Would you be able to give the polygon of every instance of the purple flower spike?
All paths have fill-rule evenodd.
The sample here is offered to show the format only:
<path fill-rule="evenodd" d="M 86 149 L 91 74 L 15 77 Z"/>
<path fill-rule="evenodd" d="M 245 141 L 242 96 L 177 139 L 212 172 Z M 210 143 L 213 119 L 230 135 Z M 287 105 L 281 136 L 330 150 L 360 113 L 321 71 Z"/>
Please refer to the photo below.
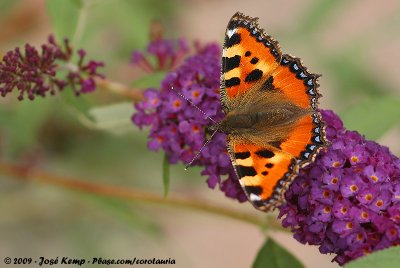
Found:
<path fill-rule="evenodd" d="M 0 94 L 4 97 L 15 89 L 20 92 L 18 99 L 22 101 L 26 95 L 31 101 L 37 96 L 45 97 L 47 93 L 54 95 L 57 90 L 61 91 L 69 84 L 77 95 L 81 93 L 85 93 L 94 91 L 96 87 L 94 77 L 104 77 L 97 72 L 97 68 L 104 66 L 103 62 L 91 61 L 86 64 L 84 63 L 85 51 L 81 49 L 77 51 L 79 57 L 78 64 L 74 66 L 70 61 L 73 55 L 73 51 L 66 39 L 63 46 L 57 44 L 53 36 L 49 36 L 48 43 L 41 46 L 41 53 L 35 48 L 26 43 L 23 54 L 18 47 L 11 51 L 7 52 L 0 63 Z M 65 80 L 55 76 L 61 64 L 68 70 Z"/>
<path fill-rule="evenodd" d="M 342 265 L 352 260 L 377 250 L 400 244 L 400 170 L 399 159 L 390 153 L 388 149 L 372 141 L 368 141 L 356 132 L 345 130 L 339 118 L 331 111 L 321 111 L 326 127 L 327 138 L 332 144 L 327 150 L 319 154 L 314 162 L 300 170 L 299 174 L 285 194 L 287 203 L 281 206 L 279 217 L 283 219 L 282 223 L 283 227 L 291 227 L 294 236 L 299 242 L 319 246 L 321 254 L 336 253 L 335 261 Z M 334 200 L 331 207 L 324 197 L 324 191 L 327 191 L 325 195 Z M 313 230 L 317 224 L 320 231 Z M 299 185 L 304 185 L 300 190 Z M 318 170 L 323 172 L 314 172 Z"/>
<path fill-rule="evenodd" d="M 150 126 L 150 140 L 148 144 L 150 150 L 157 150 L 162 148 L 168 156 L 171 163 L 181 162 L 185 164 L 191 161 L 200 148 L 206 141 L 205 128 L 213 123 L 195 107 L 175 92 L 175 90 L 197 105 L 209 116 L 217 121 L 224 117 L 221 107 L 219 97 L 219 82 L 221 50 L 217 44 L 211 44 L 203 47 L 199 47 L 196 54 L 187 58 L 181 66 L 167 75 L 161 84 L 161 90 L 148 89 L 144 93 L 144 100 L 134 105 L 137 111 L 132 118 L 133 122 L 139 127 Z M 218 186 L 227 196 L 243 202 L 248 200 L 237 179 L 226 149 L 226 135 L 218 132 L 192 164 L 205 167 L 201 174 L 208 176 L 207 182 L 210 188 Z M 178 58 L 188 51 L 186 43 L 182 40 L 178 42 L 178 48 L 174 50 L 175 42 L 163 40 L 156 40 L 149 45 L 148 52 L 154 54 L 159 61 L 159 67 L 173 66 Z M 136 52 L 131 56 L 135 63 L 143 64 L 144 56 L 140 52 Z"/>
<path fill-rule="evenodd" d="M 389 149 L 371 141 L 366 140 L 358 132 L 345 130 L 341 120 L 333 111 L 320 110 L 326 126 L 326 135 L 331 144 L 326 150 L 319 153 L 314 162 L 300 169 L 298 175 L 285 194 L 286 203 L 281 206 L 279 216 L 282 220 L 282 226 L 291 228 L 295 239 L 304 244 L 318 245 L 321 253 L 335 253 L 334 260 L 341 265 L 377 250 L 400 244 L 400 160 L 390 153 Z M 144 94 L 144 101 L 135 104 L 137 112 L 132 118 L 134 123 L 139 127 L 150 126 L 149 150 L 163 150 L 168 156 L 171 163 L 182 162 L 187 164 L 206 140 L 206 128 L 213 123 L 179 94 L 194 103 L 209 116 L 218 122 L 224 117 L 219 100 L 220 48 L 215 45 L 209 45 L 202 48 L 198 47 L 196 55 L 187 58 L 185 62 L 174 71 L 168 74 L 161 84 L 161 90 L 148 89 Z M 218 132 L 192 164 L 205 167 L 201 173 L 208 177 L 207 182 L 209 187 L 214 189 L 218 186 L 227 196 L 242 202 L 248 200 L 238 181 L 226 149 L 226 136 Z M 164 43 L 162 47 L 148 49 L 158 57 L 162 56 L 166 58 L 172 54 L 170 45 Z M 135 53 L 132 58 L 137 62 L 143 61 L 143 54 Z M 161 46 L 160 42 L 152 46 Z"/>

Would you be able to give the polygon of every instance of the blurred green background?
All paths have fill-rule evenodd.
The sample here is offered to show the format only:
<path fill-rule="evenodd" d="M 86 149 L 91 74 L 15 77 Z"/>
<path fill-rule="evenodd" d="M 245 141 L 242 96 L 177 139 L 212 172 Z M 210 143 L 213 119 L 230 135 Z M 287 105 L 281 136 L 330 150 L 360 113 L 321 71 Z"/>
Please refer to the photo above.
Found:
<path fill-rule="evenodd" d="M 260 18 L 260 25 L 279 41 L 283 52 L 301 57 L 311 72 L 322 74 L 320 79 L 321 107 L 335 110 L 341 115 L 349 129 L 354 129 L 379 142 L 390 147 L 393 153 L 400 155 L 400 88 L 400 1 L 387 0 L 384 5 L 372 0 L 345 1 L 313 0 L 300 1 L 288 0 L 281 1 L 175 0 L 88 0 L 81 8 L 79 0 L 70 0 L 77 3 L 76 10 L 63 0 L 0 0 L 0 55 L 27 42 L 39 46 L 55 28 L 57 36 L 67 36 L 75 40 L 75 46 L 86 48 L 89 58 L 106 61 L 105 73 L 108 79 L 130 85 L 147 85 L 142 72 L 129 64 L 131 50 L 145 48 L 149 38 L 150 23 L 158 19 L 165 27 L 165 35 L 170 38 L 181 37 L 202 42 L 214 41 L 221 43 L 228 19 L 237 11 Z M 177 263 L 174 267 L 250 267 L 265 236 L 255 226 L 214 215 L 164 206 L 124 201 L 77 192 L 35 182 L 25 182 L 3 175 L 0 169 L 0 212 L 0 257 L 53 257 L 57 256 L 119 258 L 174 258 Z M 2 161 L 32 163 L 42 169 L 88 181 L 142 189 L 162 196 L 162 155 L 146 150 L 146 131 L 140 132 L 129 121 L 134 108 L 128 100 L 98 89 L 97 93 L 74 99 L 63 93 L 56 97 L 19 102 L 11 95 L 0 100 L 0 150 Z M 218 191 L 209 190 L 197 167 L 184 171 L 182 165 L 171 166 L 171 192 L 194 197 L 231 208 L 258 215 L 251 205 L 228 200 Z M 331 256 L 321 256 L 316 248 L 303 246 L 292 239 L 289 234 L 276 232 L 272 235 L 291 250 L 308 267 L 337 267 L 330 262 Z M 85 22 L 78 36 L 74 36 L 75 23 L 73 19 L 78 13 Z M 87 116 L 96 121 L 88 123 Z"/>

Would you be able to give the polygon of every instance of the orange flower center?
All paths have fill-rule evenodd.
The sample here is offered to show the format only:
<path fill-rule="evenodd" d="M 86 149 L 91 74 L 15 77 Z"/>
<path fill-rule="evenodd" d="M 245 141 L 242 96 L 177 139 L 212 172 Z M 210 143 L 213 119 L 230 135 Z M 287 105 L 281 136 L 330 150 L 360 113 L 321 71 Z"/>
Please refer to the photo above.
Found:
<path fill-rule="evenodd" d="M 193 126 L 192 129 L 194 133 L 195 131 L 195 133 L 199 132 L 199 127 L 197 126 Z"/>
<path fill-rule="evenodd" d="M 353 223 L 351 222 L 349 222 L 346 224 L 346 228 L 350 230 L 351 229 L 353 229 Z"/>
<path fill-rule="evenodd" d="M 200 96 L 200 93 L 198 91 L 194 91 L 192 94 L 192 96 L 196 98 Z"/>
<path fill-rule="evenodd" d="M 360 233 L 358 233 L 357 236 L 357 240 L 360 241 L 363 239 L 363 235 Z"/>
<path fill-rule="evenodd" d="M 389 230 L 389 233 L 393 236 L 397 234 L 397 233 L 396 229 L 392 228 Z"/>
<path fill-rule="evenodd" d="M 357 163 L 359 160 L 357 156 L 352 156 L 351 159 L 352 162 Z"/>
<path fill-rule="evenodd" d="M 366 194 L 364 198 L 366 199 L 364 200 L 371 201 L 372 199 L 372 194 L 368 194 L 367 195 Z"/>
<path fill-rule="evenodd" d="M 332 178 L 331 183 L 333 184 L 337 184 L 338 183 L 338 179 L 339 178 L 336 177 Z"/>
<path fill-rule="evenodd" d="M 358 190 L 358 186 L 356 185 L 352 185 L 351 184 L 350 189 L 352 192 L 356 192 Z"/>
<path fill-rule="evenodd" d="M 378 207 L 380 207 L 384 204 L 383 200 L 378 200 L 376 203 L 377 208 Z"/>
<path fill-rule="evenodd" d="M 364 255 L 367 255 L 371 253 L 371 250 L 368 248 L 364 248 L 363 251 Z"/>
<path fill-rule="evenodd" d="M 340 166 L 340 162 L 336 161 L 334 162 L 333 162 L 332 166 L 335 167 L 335 168 Z"/>
<path fill-rule="evenodd" d="M 378 180 L 378 177 L 375 175 L 371 175 L 371 179 L 375 182 L 379 181 Z"/>
<path fill-rule="evenodd" d="M 175 100 L 173 104 L 175 108 L 179 108 L 181 105 L 181 104 L 180 100 Z"/>
<path fill-rule="evenodd" d="M 367 219 L 369 215 L 368 214 L 367 212 L 363 211 L 361 214 L 361 218 L 366 219 Z"/>

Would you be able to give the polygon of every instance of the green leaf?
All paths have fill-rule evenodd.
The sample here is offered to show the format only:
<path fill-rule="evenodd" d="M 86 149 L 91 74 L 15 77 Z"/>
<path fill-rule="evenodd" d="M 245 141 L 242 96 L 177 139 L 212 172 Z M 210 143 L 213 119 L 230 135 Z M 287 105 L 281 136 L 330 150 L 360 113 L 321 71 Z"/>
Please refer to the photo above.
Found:
<path fill-rule="evenodd" d="M 367 100 L 351 108 L 340 113 L 342 119 L 347 129 L 353 129 L 358 131 L 369 139 L 376 140 L 394 126 L 400 122 L 400 98 L 381 97 Z"/>
<path fill-rule="evenodd" d="M 264 244 L 258 253 L 256 258 L 251 268 L 288 268 L 286 267 L 295 268 L 300 268 L 304 267 L 300 261 L 284 248 L 277 244 L 273 239 L 269 237 Z"/>
<path fill-rule="evenodd" d="M 47 8 L 53 27 L 54 32 L 56 36 L 57 40 L 62 40 L 65 38 L 72 40 L 76 30 L 78 23 L 80 12 L 83 6 L 83 0 L 47 0 L 46 2 Z"/>
<path fill-rule="evenodd" d="M 163 179 L 164 193 L 164 197 L 167 197 L 169 191 L 170 183 L 170 166 L 168 158 L 168 157 L 165 153 L 163 161 Z"/>
<path fill-rule="evenodd" d="M 136 129 L 132 123 L 130 119 L 134 111 L 133 106 L 131 102 L 123 102 L 100 107 L 95 107 L 89 110 L 88 115 L 94 120 L 90 122 L 91 127 L 109 132 L 116 135 L 122 135 L 135 130 Z"/>
<path fill-rule="evenodd" d="M 387 249 L 378 251 L 376 252 L 360 258 L 354 261 L 352 261 L 347 265 L 344 266 L 347 268 L 374 268 L 378 267 L 387 268 L 398 268 L 400 263 L 400 247 L 392 247 Z"/>
<path fill-rule="evenodd" d="M 34 101 L 24 100 L 15 104 L 12 108 L 2 107 L 0 109 L 0 123 L 6 134 L 7 145 L 6 149 L 7 153 L 14 156 L 36 145 L 37 145 L 39 132 L 42 126 L 50 115 L 53 114 L 52 110 L 54 107 L 52 98 L 43 98 L 37 97 Z"/>
<path fill-rule="evenodd" d="M 172 37 L 180 34 L 172 27 L 168 27 L 173 17 L 173 11 L 180 5 L 177 5 L 178 1 L 174 0 L 163 1 L 157 0 L 134 1 L 124 0 L 114 0 L 110 1 L 105 0 L 101 1 L 88 1 L 90 8 L 90 16 L 88 16 L 85 25 L 85 33 L 82 37 L 82 47 L 91 47 L 91 55 L 98 55 L 97 58 L 107 62 L 106 69 L 111 67 L 114 62 L 118 65 L 126 64 L 133 49 L 144 49 L 149 41 L 149 31 L 152 21 L 157 20 L 161 21 L 167 26 L 165 36 Z M 101 40 L 107 40 L 105 43 Z"/>
<path fill-rule="evenodd" d="M 92 106 L 89 97 L 87 97 L 91 94 L 86 95 L 81 93 L 78 97 L 73 90 L 70 86 L 67 86 L 60 94 L 64 102 L 77 112 L 83 114 L 87 116 L 89 111 Z"/>

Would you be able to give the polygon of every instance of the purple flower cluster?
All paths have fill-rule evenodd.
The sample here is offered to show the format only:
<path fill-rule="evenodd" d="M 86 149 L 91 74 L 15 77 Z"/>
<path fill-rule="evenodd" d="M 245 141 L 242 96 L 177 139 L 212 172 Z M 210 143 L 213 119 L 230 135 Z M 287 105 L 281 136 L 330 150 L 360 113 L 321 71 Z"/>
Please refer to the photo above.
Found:
<path fill-rule="evenodd" d="M 286 203 L 281 206 L 279 216 L 284 227 L 291 227 L 295 238 L 302 243 L 318 245 L 321 253 L 336 253 L 335 261 L 342 265 L 349 261 L 377 250 L 400 244 L 400 160 L 390 153 L 389 149 L 371 141 L 366 140 L 359 133 L 346 130 L 338 116 L 331 111 L 321 110 L 326 126 L 326 135 L 331 145 L 317 156 L 314 162 L 300 170 L 298 175 L 285 194 Z M 135 105 L 137 112 L 131 119 L 139 127 L 150 126 L 148 148 L 154 151 L 161 149 L 168 155 L 170 163 L 182 162 L 188 164 L 206 141 L 205 129 L 212 124 L 208 116 L 219 122 L 224 115 L 221 109 L 219 97 L 220 49 L 217 45 L 209 45 L 202 48 L 198 48 L 196 54 L 187 58 L 183 64 L 168 74 L 161 84 L 161 89 L 147 89 L 144 93 L 144 99 Z M 226 150 L 226 135 L 217 133 L 192 164 L 205 167 L 201 174 L 208 176 L 208 184 L 210 188 L 218 187 L 229 197 L 242 201 L 248 200 L 238 182 Z M 148 71 L 173 67 L 179 55 L 184 55 L 187 51 L 186 46 L 178 46 L 177 51 L 173 50 L 172 42 L 159 40 L 149 44 L 148 52 L 156 57 L 158 64 L 154 68 L 142 53 L 133 52 L 132 61 Z M 206 116 L 184 98 L 188 99 L 206 113 Z M 228 175 L 224 180 L 220 177 Z"/>
<path fill-rule="evenodd" d="M 280 207 L 280 218 L 284 218 L 281 224 L 285 227 L 291 227 L 295 239 L 304 244 L 318 245 L 321 253 L 336 253 L 335 261 L 342 265 L 352 260 L 377 250 L 400 244 L 400 160 L 390 153 L 389 149 L 372 141 L 365 140 L 359 133 L 346 130 L 337 115 L 330 111 L 322 111 L 322 115 L 327 126 L 326 133 L 331 145 L 325 152 L 321 152 L 313 163 L 302 169 L 285 194 L 286 203 Z"/>
<path fill-rule="evenodd" d="M 181 96 L 177 93 L 182 95 L 196 105 L 210 117 L 217 121 L 221 120 L 224 116 L 220 105 L 219 94 L 219 82 L 221 51 L 218 45 L 212 44 L 202 47 L 198 46 L 195 54 L 189 57 L 174 71 L 169 73 L 162 82 L 160 90 L 148 89 L 144 92 L 144 100 L 134 105 L 137 111 L 132 118 L 133 122 L 139 127 L 150 126 L 148 149 L 155 151 L 161 149 L 166 153 L 171 163 L 183 162 L 185 164 L 189 163 L 206 141 L 205 128 L 213 123 L 208 118 Z M 227 196 L 243 201 L 247 199 L 237 179 L 231 164 L 226 148 L 226 136 L 218 132 L 192 164 L 205 167 L 201 174 L 208 176 L 208 186 L 214 188 L 218 185 Z M 169 41 L 160 41 L 150 44 L 148 51 L 156 56 L 159 61 L 158 66 L 171 66 L 186 49 L 179 48 L 180 52 L 171 52 Z M 141 66 L 148 66 L 141 53 L 134 52 L 133 61 Z M 220 177 L 228 175 L 224 180 Z"/>
<path fill-rule="evenodd" d="M 48 93 L 55 94 L 56 90 L 61 90 L 69 84 L 76 94 L 85 93 L 94 91 L 96 87 L 94 77 L 104 77 L 97 72 L 97 68 L 105 65 L 101 62 L 91 60 L 84 64 L 85 51 L 81 49 L 78 52 L 78 64 L 74 65 L 70 62 L 73 55 L 73 51 L 67 39 L 65 40 L 63 46 L 59 45 L 52 36 L 49 36 L 48 43 L 41 46 L 41 53 L 34 47 L 28 44 L 25 45 L 23 54 L 18 46 L 12 51 L 7 52 L 0 63 L 0 92 L 3 97 L 15 89 L 19 91 L 18 99 L 22 100 L 26 94 L 31 101 L 37 96 L 44 96 Z M 62 66 L 67 72 L 66 77 L 62 79 L 56 75 L 60 68 L 60 62 L 64 62 Z"/>

